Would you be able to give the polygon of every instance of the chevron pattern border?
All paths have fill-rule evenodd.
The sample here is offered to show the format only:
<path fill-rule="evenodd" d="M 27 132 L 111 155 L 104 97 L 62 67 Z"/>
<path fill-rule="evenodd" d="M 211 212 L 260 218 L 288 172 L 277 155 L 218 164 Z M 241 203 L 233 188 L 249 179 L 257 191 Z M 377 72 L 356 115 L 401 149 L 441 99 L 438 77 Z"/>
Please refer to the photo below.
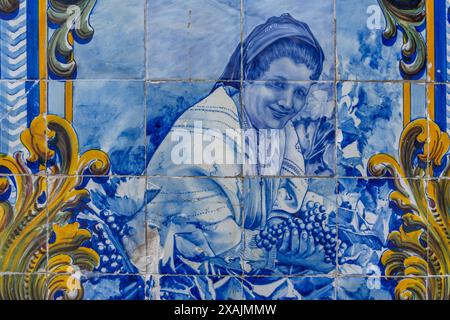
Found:
<path fill-rule="evenodd" d="M 26 8 L 27 0 L 21 0 L 17 19 L 11 20 L 0 20 L 0 72 L 3 79 L 26 79 L 27 73 L 27 14 Z M 27 126 L 27 93 L 25 81 L 0 82 L 0 152 L 9 153 L 14 153 L 20 146 L 20 134 Z"/>

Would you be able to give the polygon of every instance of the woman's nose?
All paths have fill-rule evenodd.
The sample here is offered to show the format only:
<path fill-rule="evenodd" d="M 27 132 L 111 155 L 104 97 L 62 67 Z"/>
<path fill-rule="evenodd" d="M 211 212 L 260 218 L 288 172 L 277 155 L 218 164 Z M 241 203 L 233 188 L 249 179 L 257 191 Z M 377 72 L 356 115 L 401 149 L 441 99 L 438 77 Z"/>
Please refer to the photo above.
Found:
<path fill-rule="evenodd" d="M 293 93 L 291 90 L 287 90 L 282 98 L 281 100 L 280 98 L 279 105 L 285 110 L 291 110 L 293 107 Z"/>

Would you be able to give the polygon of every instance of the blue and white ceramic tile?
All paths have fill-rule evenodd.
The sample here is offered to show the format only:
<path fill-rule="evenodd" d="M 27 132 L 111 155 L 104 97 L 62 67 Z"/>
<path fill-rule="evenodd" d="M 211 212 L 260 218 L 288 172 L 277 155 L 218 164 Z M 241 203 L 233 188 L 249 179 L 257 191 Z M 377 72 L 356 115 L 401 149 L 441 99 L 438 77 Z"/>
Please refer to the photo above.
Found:
<path fill-rule="evenodd" d="M 203 178 L 149 178 L 147 185 L 147 223 L 149 228 L 157 228 L 160 250 L 159 256 L 153 249 L 149 254 L 149 261 L 157 259 L 159 266 L 158 274 L 215 275 L 241 275 L 241 258 L 243 238 L 242 231 L 242 225 L 243 215 L 241 205 L 242 184 L 239 178 L 223 178 L 219 179 Z"/>
<path fill-rule="evenodd" d="M 145 284 L 144 280 L 141 276 L 133 275 L 104 275 L 92 273 L 92 274 L 81 275 L 81 280 L 84 290 L 84 300 L 145 300 Z"/>
<path fill-rule="evenodd" d="M 147 88 L 147 127 L 148 155 L 147 174 L 151 176 L 194 176 L 231 177 L 240 175 L 242 171 L 241 153 L 239 147 L 241 143 L 240 106 L 240 96 L 239 91 L 227 85 L 211 82 L 164 82 L 162 83 L 150 83 Z"/>
<path fill-rule="evenodd" d="M 235 49 L 240 46 L 241 29 L 240 18 L 240 0 L 195 0 L 177 1 L 155 0 L 148 2 L 147 17 L 148 21 L 147 32 L 147 57 L 148 63 L 147 78 L 151 80 L 175 79 L 180 80 L 192 79 L 211 80 L 219 80 L 227 62 Z M 237 78 L 233 77 L 223 80 L 240 80 L 240 73 Z"/>
<path fill-rule="evenodd" d="M 336 3 L 336 20 L 337 28 L 336 35 L 338 70 L 338 75 L 340 80 L 377 80 L 381 81 L 396 80 L 402 80 L 405 75 L 399 68 L 399 62 L 402 58 L 403 34 L 399 29 L 392 39 L 386 39 L 383 35 L 386 25 L 384 16 L 377 0 L 338 0 Z M 425 65 L 423 65 L 420 72 L 409 78 L 416 79 L 420 79 L 424 78 Z M 425 38 L 424 24 L 416 29 L 421 31 L 421 37 Z M 412 59 L 404 61 L 408 64 L 412 64 L 416 55 L 413 55 Z"/>
<path fill-rule="evenodd" d="M 109 156 L 111 164 L 110 175 L 144 175 L 145 169 L 145 86 L 143 81 L 81 81 L 74 81 L 73 88 L 74 95 L 73 100 L 74 105 L 73 112 L 73 126 L 79 139 L 80 153 L 93 149 L 98 149 L 106 152 Z M 52 81 L 49 84 L 49 113 L 60 116 L 64 116 L 64 82 Z"/>
<path fill-rule="evenodd" d="M 399 184 L 406 189 L 405 180 L 383 179 L 340 179 L 338 183 L 338 221 L 339 237 L 341 241 L 347 244 L 343 250 L 343 256 L 339 264 L 339 273 L 346 275 L 354 275 L 379 277 L 384 275 L 384 268 L 381 262 L 382 255 L 391 245 L 388 236 L 391 230 L 396 230 L 401 226 L 403 212 L 391 202 L 389 197 L 395 184 Z M 426 245 L 426 234 L 424 234 L 424 242 Z"/>
<path fill-rule="evenodd" d="M 268 78 L 263 82 L 244 82 L 242 119 L 244 132 L 245 152 L 258 156 L 258 160 L 253 161 L 251 156 L 246 157 L 243 168 L 245 176 L 294 176 L 298 177 L 307 176 L 334 176 L 336 147 L 335 134 L 335 92 L 333 83 L 293 82 L 280 81 L 278 76 L 286 73 L 280 69 L 275 69 L 265 74 Z M 252 134 L 252 130 L 257 130 Z"/>
<path fill-rule="evenodd" d="M 333 179 L 268 178 L 246 178 L 244 184 L 244 209 L 245 219 L 243 224 L 245 229 L 244 272 L 250 275 L 324 275 L 333 273 L 336 269 L 337 253 L 336 202 L 335 188 L 337 182 Z"/>
<path fill-rule="evenodd" d="M 334 35 L 334 0 L 315 1 L 301 0 L 283 0 L 277 1 L 264 0 L 260 1 L 244 1 L 243 17 L 244 23 L 243 27 L 244 37 L 244 54 L 243 58 L 244 80 L 255 80 L 255 74 L 247 74 L 247 69 L 251 66 L 256 66 L 259 72 L 264 71 L 267 59 L 277 58 L 277 54 L 289 52 L 286 40 L 282 40 L 280 34 L 275 31 L 271 36 L 262 35 L 268 31 L 266 24 L 265 29 L 260 27 L 270 19 L 272 23 L 278 23 L 274 28 L 285 29 L 289 33 L 289 26 L 284 23 L 288 21 L 296 20 L 303 32 L 292 36 L 289 40 L 309 43 L 309 51 L 305 48 L 305 54 L 313 66 L 315 60 L 323 60 L 323 66 L 320 71 L 313 73 L 314 77 L 301 71 L 294 72 L 291 61 L 282 58 L 279 65 L 287 72 L 284 76 L 285 80 L 333 80 L 335 76 Z M 252 58 L 261 52 L 261 42 L 268 43 L 273 43 L 281 41 L 279 49 L 272 52 L 267 51 L 256 60 Z"/>
<path fill-rule="evenodd" d="M 403 117 L 408 116 L 404 114 L 403 103 L 403 85 L 399 83 L 383 83 L 339 82 L 338 87 L 338 121 L 337 140 L 338 148 L 337 153 L 338 175 L 342 177 L 369 177 L 368 162 L 372 156 L 382 153 L 388 154 L 394 157 L 398 157 L 399 151 L 399 143 L 403 130 Z M 412 84 L 411 95 L 411 120 L 426 118 L 426 89 L 424 84 Z"/>
<path fill-rule="evenodd" d="M 395 288 L 398 283 L 405 280 L 408 281 L 413 281 L 422 286 L 427 287 L 427 278 L 411 278 L 407 279 L 403 278 L 363 277 L 341 277 L 336 280 L 337 284 L 337 300 L 392 300 L 396 299 L 396 295 Z M 398 297 L 401 299 L 407 299 L 406 294 L 405 297 Z"/>
<path fill-rule="evenodd" d="M 172 126 L 184 112 L 206 97 L 211 91 L 215 83 L 207 82 L 150 82 L 147 86 L 147 158 L 150 162 L 155 152 L 169 132 Z"/>
<path fill-rule="evenodd" d="M 74 59 L 76 63 L 75 76 L 79 79 L 101 79 L 105 80 L 120 79 L 139 79 L 144 80 L 145 74 L 145 0 L 109 0 L 105 1 L 96 1 L 89 18 L 89 23 L 94 32 L 92 36 L 84 39 L 74 36 L 75 40 Z M 78 9 L 80 24 L 83 23 L 83 16 L 88 11 L 81 5 Z M 49 25 L 49 38 L 51 38 L 58 26 L 52 23 L 50 18 Z M 49 74 L 52 79 L 60 79 L 60 75 L 53 73 L 51 68 Z M 49 58 L 53 57 L 50 50 Z M 86 6 L 90 7 L 90 3 Z"/>
<path fill-rule="evenodd" d="M 150 300 L 243 300 L 243 293 L 242 280 L 238 277 L 202 276 L 187 276 L 176 275 L 172 276 L 161 276 L 155 277 L 149 282 L 150 286 Z"/>
<path fill-rule="evenodd" d="M 243 278 L 244 294 L 245 300 L 334 300 L 335 294 L 334 277 L 249 277 Z"/>

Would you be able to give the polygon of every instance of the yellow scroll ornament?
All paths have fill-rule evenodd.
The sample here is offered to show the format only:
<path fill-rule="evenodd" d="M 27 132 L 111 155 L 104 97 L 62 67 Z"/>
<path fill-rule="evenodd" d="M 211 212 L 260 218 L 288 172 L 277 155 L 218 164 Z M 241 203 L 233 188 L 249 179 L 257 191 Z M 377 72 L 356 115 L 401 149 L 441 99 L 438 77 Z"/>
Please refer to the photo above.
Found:
<path fill-rule="evenodd" d="M 78 141 L 75 131 L 67 121 L 54 115 L 40 115 L 33 120 L 29 128 L 21 134 L 21 141 L 29 152 L 28 161 L 41 164 L 39 172 L 33 174 L 24 162 L 22 153 L 18 152 L 14 157 L 7 155 L 0 155 L 0 169 L 9 175 L 0 177 L 0 271 L 19 274 L 0 277 L 0 300 L 15 299 L 43 299 L 61 297 L 68 299 L 82 299 L 83 290 L 79 277 L 75 275 L 75 270 L 91 271 L 99 264 L 99 255 L 93 250 L 82 245 L 91 238 L 90 232 L 80 228 L 78 223 L 70 223 L 74 208 L 89 197 L 89 192 L 81 187 L 82 179 L 81 175 L 88 170 L 89 174 L 98 176 L 107 174 L 110 167 L 108 156 L 100 150 L 91 150 L 79 155 Z M 54 146 L 49 149 L 49 143 Z"/>
<path fill-rule="evenodd" d="M 397 299 L 450 299 L 450 284 L 448 276 L 450 269 L 450 182 L 448 179 L 450 171 L 450 163 L 446 167 L 440 177 L 435 179 L 429 176 L 436 167 L 442 165 L 442 160 L 449 148 L 450 142 L 448 134 L 441 131 L 436 123 L 422 119 L 418 119 L 406 126 L 401 137 L 399 147 L 399 161 L 387 154 L 379 154 L 372 157 L 369 161 L 368 170 L 373 176 L 380 177 L 388 173 L 395 178 L 395 190 L 391 193 L 390 198 L 403 212 L 403 222 L 401 228 L 390 233 L 389 239 L 394 246 L 382 254 L 382 261 L 387 276 L 403 277 L 396 287 L 395 294 Z M 431 274 L 437 277 L 426 277 Z"/>

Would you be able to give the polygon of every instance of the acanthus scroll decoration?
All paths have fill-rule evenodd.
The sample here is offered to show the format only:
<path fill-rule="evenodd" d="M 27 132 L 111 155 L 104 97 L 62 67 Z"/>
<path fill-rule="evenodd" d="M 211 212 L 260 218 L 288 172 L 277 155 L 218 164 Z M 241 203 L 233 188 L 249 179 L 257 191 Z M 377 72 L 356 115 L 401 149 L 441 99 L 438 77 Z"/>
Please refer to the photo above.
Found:
<path fill-rule="evenodd" d="M 61 295 L 67 299 L 79 299 L 84 295 L 80 281 L 73 275 L 72 270 L 82 270 L 91 271 L 99 264 L 99 255 L 93 250 L 82 245 L 91 238 L 90 232 L 81 228 L 77 222 L 70 222 L 77 206 L 89 199 L 89 192 L 82 187 L 83 173 L 95 176 L 107 175 L 110 166 L 108 156 L 100 150 L 91 150 L 79 155 L 77 135 L 67 120 L 49 114 L 46 118 L 39 116 L 33 120 L 29 128 L 22 133 L 21 138 L 22 142 L 29 152 L 28 162 L 33 163 L 40 163 L 43 169 L 33 174 L 26 164 L 22 153 L 18 152 L 15 156 L 0 155 L 0 170 L 8 175 L 0 177 L 0 270 L 26 274 L 26 282 L 14 281 L 13 277 L 3 277 L 0 282 L 0 299 L 45 299 L 48 291 L 50 299 Z M 37 275 L 46 271 L 48 275 L 46 281 Z M 48 232 L 53 233 L 55 237 L 49 242 Z M 52 178 L 46 178 L 46 170 L 52 174 Z M 55 162 L 46 168 L 45 163 Z M 48 224 L 52 230 L 47 230 Z"/>
<path fill-rule="evenodd" d="M 425 24 L 426 15 L 425 0 L 378 0 L 380 6 L 385 17 L 386 25 L 383 36 L 387 41 L 394 41 L 398 35 L 398 31 L 401 30 L 403 42 L 402 49 L 402 58 L 399 66 L 402 73 L 406 78 L 411 78 L 423 71 L 425 67 L 427 58 L 426 55 L 426 47 L 425 42 L 419 30 L 421 26 Z"/>
<path fill-rule="evenodd" d="M 12 13 L 18 9 L 20 4 L 19 0 L 0 0 L 0 12 L 8 14 Z"/>
<path fill-rule="evenodd" d="M 75 73 L 77 65 L 73 54 L 74 48 L 70 37 L 75 36 L 83 41 L 86 41 L 92 38 L 94 34 L 94 30 L 90 23 L 90 16 L 97 0 L 49 0 L 48 18 L 51 23 L 55 24 L 57 28 L 50 39 L 48 49 L 48 66 L 50 71 L 59 78 L 68 79 L 72 78 Z"/>

